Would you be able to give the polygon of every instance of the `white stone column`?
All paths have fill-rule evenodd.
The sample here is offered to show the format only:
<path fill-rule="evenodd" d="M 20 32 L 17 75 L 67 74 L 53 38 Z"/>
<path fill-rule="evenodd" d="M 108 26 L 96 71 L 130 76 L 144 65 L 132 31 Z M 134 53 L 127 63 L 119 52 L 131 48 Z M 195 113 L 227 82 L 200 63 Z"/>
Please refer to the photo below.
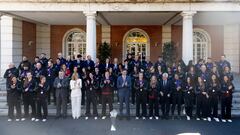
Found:
<path fill-rule="evenodd" d="M 182 36 L 182 58 L 186 65 L 187 63 L 188 65 L 189 60 L 193 60 L 193 19 L 192 19 L 194 14 L 197 12 L 194 11 L 183 11 L 181 14 L 183 18 L 182 31 L 183 31 Z"/>
<path fill-rule="evenodd" d="M 3 15 L 4 16 L 1 16 L 0 34 L 1 38 L 0 42 L 0 76 L 2 77 L 5 71 L 8 67 L 9 63 L 12 62 L 13 62 L 17 67 L 20 62 L 22 58 L 22 21 L 17 20 L 12 17 Z"/>
<path fill-rule="evenodd" d="M 86 39 L 87 37 L 86 42 L 86 55 L 91 55 L 93 61 L 94 60 L 95 62 L 96 56 L 96 50 L 97 52 L 96 47 L 96 11 L 88 11 L 83 13 L 86 15 Z"/>

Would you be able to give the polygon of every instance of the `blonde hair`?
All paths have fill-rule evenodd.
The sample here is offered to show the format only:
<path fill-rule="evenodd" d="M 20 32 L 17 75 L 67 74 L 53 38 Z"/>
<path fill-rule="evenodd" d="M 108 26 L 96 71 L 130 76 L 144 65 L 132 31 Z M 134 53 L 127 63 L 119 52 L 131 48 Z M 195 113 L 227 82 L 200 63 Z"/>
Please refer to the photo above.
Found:
<path fill-rule="evenodd" d="M 77 80 L 79 78 L 78 73 L 73 73 L 71 79 L 73 80 Z"/>

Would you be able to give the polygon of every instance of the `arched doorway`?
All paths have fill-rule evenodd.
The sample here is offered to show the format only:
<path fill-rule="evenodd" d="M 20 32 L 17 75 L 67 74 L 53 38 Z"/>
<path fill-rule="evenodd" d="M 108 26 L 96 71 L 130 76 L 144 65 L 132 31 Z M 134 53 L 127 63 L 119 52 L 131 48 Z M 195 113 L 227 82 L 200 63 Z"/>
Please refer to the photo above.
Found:
<path fill-rule="evenodd" d="M 208 58 L 206 57 L 211 57 L 211 40 L 209 35 L 205 30 L 197 28 L 196 27 L 193 31 L 193 62 L 196 63 L 199 59 L 203 59 L 205 60 Z"/>
<path fill-rule="evenodd" d="M 87 55 L 86 54 L 86 33 L 82 30 L 77 28 L 73 28 L 75 29 L 72 29 L 66 32 L 66 33 L 63 38 L 63 52 L 65 53 L 63 53 L 65 57 L 67 56 L 71 56 L 71 58 L 72 58 L 77 55 L 79 54 L 83 56 Z"/>
<path fill-rule="evenodd" d="M 130 53 L 135 56 L 139 56 L 140 55 L 145 57 L 149 57 L 150 55 L 150 41 L 149 37 L 145 31 L 141 29 L 135 28 L 130 30 L 125 34 L 125 35 L 123 39 L 123 61 L 126 57 L 126 55 Z"/>

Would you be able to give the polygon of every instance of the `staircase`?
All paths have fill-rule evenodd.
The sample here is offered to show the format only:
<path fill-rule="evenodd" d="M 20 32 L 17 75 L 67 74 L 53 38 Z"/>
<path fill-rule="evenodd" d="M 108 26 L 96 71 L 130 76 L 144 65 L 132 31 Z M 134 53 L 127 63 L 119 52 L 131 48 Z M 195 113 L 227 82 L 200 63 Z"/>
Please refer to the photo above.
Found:
<path fill-rule="evenodd" d="M 240 75 L 238 74 L 234 74 L 234 82 L 233 82 L 235 86 L 235 91 L 233 95 L 232 108 L 232 115 L 235 116 L 240 116 Z M 8 108 L 6 98 L 6 93 L 5 80 L 0 78 L 0 116 L 7 116 Z M 52 105 L 48 105 L 48 112 L 50 116 L 55 116 L 56 112 L 56 108 L 55 105 L 51 104 Z M 136 109 L 135 105 L 130 104 L 130 111 L 132 116 L 135 116 Z M 114 109 L 119 110 L 119 104 L 115 101 L 117 101 L 117 97 L 115 93 L 114 99 L 115 103 L 114 101 L 113 107 Z M 98 112 L 101 116 L 102 107 L 103 106 L 99 105 L 97 106 Z M 68 114 L 71 114 L 71 105 L 68 105 Z M 82 113 L 84 116 L 85 112 L 85 106 L 82 106 Z M 220 105 L 219 107 L 219 115 L 220 113 Z M 23 109 L 23 104 L 22 106 L 22 111 Z M 107 110 L 108 112 L 108 108 L 107 106 Z"/>

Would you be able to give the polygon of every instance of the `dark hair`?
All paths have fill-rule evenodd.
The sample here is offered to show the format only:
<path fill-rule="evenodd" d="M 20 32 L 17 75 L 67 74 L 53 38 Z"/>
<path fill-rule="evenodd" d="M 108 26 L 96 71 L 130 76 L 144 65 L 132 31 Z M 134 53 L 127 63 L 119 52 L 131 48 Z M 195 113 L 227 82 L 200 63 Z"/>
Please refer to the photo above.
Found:
<path fill-rule="evenodd" d="M 79 54 L 78 53 L 77 58 L 81 58 L 83 56 Z"/>

